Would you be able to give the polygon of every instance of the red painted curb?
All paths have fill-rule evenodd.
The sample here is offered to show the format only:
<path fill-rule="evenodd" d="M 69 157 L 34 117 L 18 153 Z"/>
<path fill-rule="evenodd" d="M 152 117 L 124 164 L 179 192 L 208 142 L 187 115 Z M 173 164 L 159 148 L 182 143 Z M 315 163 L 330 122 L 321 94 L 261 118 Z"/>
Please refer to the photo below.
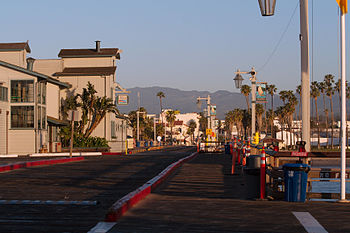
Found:
<path fill-rule="evenodd" d="M 106 215 L 105 220 L 107 222 L 115 222 L 122 217 L 124 213 L 133 207 L 133 206 L 146 197 L 159 185 L 170 175 L 173 171 L 184 163 L 198 155 L 198 153 L 196 152 L 190 155 L 175 162 L 170 165 L 160 173 L 142 186 L 130 193 L 126 195 L 113 204 Z"/>
<path fill-rule="evenodd" d="M 0 172 L 2 172 L 14 170 L 22 168 L 37 166 L 46 165 L 58 164 L 70 162 L 79 161 L 84 160 L 84 157 L 76 157 L 72 158 L 58 159 L 44 160 L 28 162 L 23 162 L 19 163 L 11 164 L 0 166 Z"/>
<path fill-rule="evenodd" d="M 124 153 L 120 152 L 102 152 L 102 155 L 125 155 L 125 151 Z"/>

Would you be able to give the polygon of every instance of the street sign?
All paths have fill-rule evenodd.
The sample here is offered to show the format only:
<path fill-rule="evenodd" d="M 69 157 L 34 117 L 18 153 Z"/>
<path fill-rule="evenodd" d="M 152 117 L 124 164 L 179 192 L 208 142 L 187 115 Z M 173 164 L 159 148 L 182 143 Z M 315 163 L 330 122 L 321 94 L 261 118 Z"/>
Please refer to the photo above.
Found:
<path fill-rule="evenodd" d="M 302 152 L 292 151 L 291 154 L 291 156 L 296 157 L 307 157 L 308 153 L 309 152 Z"/>
<path fill-rule="evenodd" d="M 128 105 L 129 101 L 129 96 L 126 94 L 118 94 L 117 97 L 117 104 L 120 105 Z"/>
<path fill-rule="evenodd" d="M 267 83 L 265 82 L 257 82 L 256 85 L 257 85 L 256 98 L 256 103 L 266 103 L 267 99 L 266 98 Z"/>
<path fill-rule="evenodd" d="M 68 111 L 68 115 L 67 119 L 70 121 L 78 121 L 80 120 L 79 111 L 77 110 L 70 110 Z"/>

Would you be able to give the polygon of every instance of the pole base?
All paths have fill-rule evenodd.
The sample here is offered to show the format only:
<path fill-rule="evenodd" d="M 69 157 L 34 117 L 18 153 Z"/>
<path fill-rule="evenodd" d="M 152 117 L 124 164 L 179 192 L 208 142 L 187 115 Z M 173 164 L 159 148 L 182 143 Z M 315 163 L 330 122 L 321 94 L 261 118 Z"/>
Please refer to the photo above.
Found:
<path fill-rule="evenodd" d="M 337 203 L 350 203 L 350 200 L 342 199 L 340 200 L 338 200 Z"/>

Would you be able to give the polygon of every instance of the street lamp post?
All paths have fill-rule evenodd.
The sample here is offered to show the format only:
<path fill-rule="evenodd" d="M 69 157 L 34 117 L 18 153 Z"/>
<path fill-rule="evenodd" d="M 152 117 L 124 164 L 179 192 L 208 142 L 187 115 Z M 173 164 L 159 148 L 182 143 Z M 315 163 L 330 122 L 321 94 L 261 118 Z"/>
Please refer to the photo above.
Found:
<path fill-rule="evenodd" d="M 207 128 L 210 129 L 212 128 L 212 124 L 211 120 L 212 122 L 211 115 L 211 98 L 209 94 L 207 97 L 198 97 L 197 100 L 197 104 L 200 104 L 201 99 L 202 100 L 206 100 L 207 102 L 207 112 L 208 124 Z"/>
<path fill-rule="evenodd" d="M 252 126 L 251 130 L 251 134 L 253 137 L 256 131 L 256 89 L 256 72 L 253 67 L 250 72 L 241 71 L 238 69 L 235 73 L 236 75 L 234 79 L 235 85 L 237 89 L 241 88 L 243 79 L 241 75 L 242 74 L 250 74 L 251 76 L 250 78 L 252 90 L 252 120 L 251 124 Z"/>
<path fill-rule="evenodd" d="M 308 10 L 308 0 L 300 0 L 300 34 L 299 36 L 301 48 L 301 91 L 302 113 L 302 140 L 306 142 L 305 147 L 306 151 L 310 151 L 311 147 L 310 132 L 310 96 L 309 59 L 309 33 Z M 273 15 L 276 0 L 258 0 L 262 16 L 269 16 Z"/>

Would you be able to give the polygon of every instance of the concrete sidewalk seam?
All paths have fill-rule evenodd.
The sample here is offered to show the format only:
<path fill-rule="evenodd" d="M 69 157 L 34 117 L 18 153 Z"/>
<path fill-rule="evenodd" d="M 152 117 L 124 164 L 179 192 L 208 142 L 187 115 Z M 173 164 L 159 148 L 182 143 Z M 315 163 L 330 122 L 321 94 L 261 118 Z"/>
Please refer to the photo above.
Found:
<path fill-rule="evenodd" d="M 130 209 L 137 203 L 142 200 L 146 197 L 158 186 L 177 168 L 184 163 L 192 159 L 199 154 L 195 151 L 194 153 L 173 163 L 166 168 L 156 176 L 150 180 L 140 187 L 126 195 L 113 204 L 106 215 L 105 220 L 107 222 L 116 222 L 120 218 Z"/>

